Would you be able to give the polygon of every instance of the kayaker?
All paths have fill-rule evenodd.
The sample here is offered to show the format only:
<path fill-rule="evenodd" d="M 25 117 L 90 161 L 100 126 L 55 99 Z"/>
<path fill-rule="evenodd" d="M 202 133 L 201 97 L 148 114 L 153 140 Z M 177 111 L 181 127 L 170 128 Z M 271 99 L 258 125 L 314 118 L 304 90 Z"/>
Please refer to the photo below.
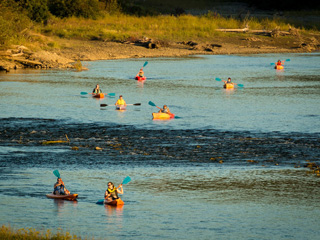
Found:
<path fill-rule="evenodd" d="M 136 76 L 138 77 L 142 77 L 140 78 L 144 77 L 144 75 L 143 68 L 141 68 L 139 72 Z"/>
<path fill-rule="evenodd" d="M 69 189 L 68 191 L 65 187 L 65 185 L 61 178 L 57 178 L 57 182 L 54 185 L 54 189 L 53 194 L 58 195 L 66 195 L 70 194 Z"/>
<path fill-rule="evenodd" d="M 282 64 L 282 63 L 279 59 L 276 64 L 277 66 L 281 66 Z"/>
<path fill-rule="evenodd" d="M 160 108 L 159 113 L 166 113 L 171 114 L 171 113 L 168 107 L 166 106 L 168 105 L 164 105 L 162 109 L 160 107 L 159 110 Z"/>
<path fill-rule="evenodd" d="M 122 96 L 121 94 L 119 97 L 119 98 L 115 104 L 115 105 L 119 106 L 118 105 L 122 106 L 120 105 L 126 106 L 127 105 L 125 101 Z"/>
<path fill-rule="evenodd" d="M 112 182 L 108 182 L 108 187 L 106 191 L 105 190 L 105 194 L 104 196 L 105 200 L 110 201 L 114 200 L 119 198 L 118 193 L 121 194 L 123 194 L 123 191 L 122 184 L 119 185 L 118 188 L 115 188 L 113 183 Z"/>
<path fill-rule="evenodd" d="M 225 83 L 228 83 L 233 84 L 231 81 L 231 80 L 230 76 L 227 81 L 223 80 L 221 80 Z"/>
<path fill-rule="evenodd" d="M 102 91 L 99 86 L 99 84 L 97 84 L 95 88 L 94 88 L 92 93 L 94 94 L 98 94 L 103 92 Z"/>

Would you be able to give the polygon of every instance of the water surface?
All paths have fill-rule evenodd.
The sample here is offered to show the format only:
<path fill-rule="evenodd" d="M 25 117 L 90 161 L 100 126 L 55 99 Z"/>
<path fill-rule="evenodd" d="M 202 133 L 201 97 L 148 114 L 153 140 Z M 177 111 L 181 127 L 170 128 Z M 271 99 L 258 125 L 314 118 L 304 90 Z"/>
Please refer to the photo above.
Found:
<path fill-rule="evenodd" d="M 66 70 L 22 70 L 0 75 L 0 224 L 9 224 L 16 228 L 48 229 L 66 231 L 85 237 L 104 239 L 315 239 L 319 237 L 318 223 L 320 208 L 319 177 L 304 167 L 309 161 L 319 164 L 320 150 L 320 81 L 319 72 L 320 54 L 270 54 L 235 56 L 197 56 L 185 58 L 132 59 L 88 62 L 89 71 L 77 72 Z M 118 185 L 128 175 L 133 180 L 124 187 L 123 199 L 126 204 L 121 208 L 112 208 L 94 204 L 103 197 L 108 180 Z M 56 178 L 51 172 L 58 168 L 68 189 L 79 194 L 79 202 L 55 201 L 44 196 L 52 190 Z M 158 109 L 148 104 L 149 100 L 160 106 L 166 104 L 179 118 L 168 121 L 153 121 L 150 114 Z M 107 93 L 116 93 L 116 98 L 94 99 L 79 92 L 91 92 L 96 83 Z M 116 111 L 113 105 L 120 93 L 128 103 L 141 103 L 141 106 L 128 106 L 127 111 Z M 222 89 L 222 83 L 214 78 L 229 78 L 245 86 L 231 91 Z M 144 68 L 147 79 L 143 84 L 132 79 L 146 60 L 150 63 Z M 280 59 L 291 59 L 285 65 L 285 71 L 275 71 L 270 64 Z M 71 142 L 48 145 L 42 143 L 46 140 L 66 140 L 66 134 Z M 103 103 L 110 105 L 104 108 L 99 107 Z"/>

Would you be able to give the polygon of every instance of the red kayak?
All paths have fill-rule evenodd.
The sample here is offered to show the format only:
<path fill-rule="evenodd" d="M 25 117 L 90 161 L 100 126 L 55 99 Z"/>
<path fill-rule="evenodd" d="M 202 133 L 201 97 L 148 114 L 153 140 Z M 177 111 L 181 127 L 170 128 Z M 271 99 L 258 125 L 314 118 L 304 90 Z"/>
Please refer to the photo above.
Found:
<path fill-rule="evenodd" d="M 49 198 L 55 199 L 59 199 L 66 200 L 75 201 L 78 196 L 78 194 L 74 194 L 62 195 L 56 195 L 52 193 L 48 194 L 45 195 Z"/>
<path fill-rule="evenodd" d="M 135 80 L 139 81 L 143 81 L 147 79 L 146 78 L 145 76 L 143 77 L 137 76 L 136 75 Z"/>

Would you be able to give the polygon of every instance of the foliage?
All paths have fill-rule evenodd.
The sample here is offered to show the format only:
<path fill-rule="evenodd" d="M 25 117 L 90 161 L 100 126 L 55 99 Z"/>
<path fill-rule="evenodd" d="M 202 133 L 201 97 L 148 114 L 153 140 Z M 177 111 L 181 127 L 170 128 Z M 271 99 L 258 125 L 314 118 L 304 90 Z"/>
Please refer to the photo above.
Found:
<path fill-rule="evenodd" d="M 47 5 L 47 0 L 16 0 L 22 8 L 23 9 L 27 11 L 27 14 L 31 20 L 38 22 L 43 22 L 47 20 L 49 16 L 49 13 Z"/>
<path fill-rule="evenodd" d="M 32 22 L 25 14 L 21 13 L 21 10 L 17 4 L 13 1 L 8 0 L 4 0 L 0 5 L 0 46 L 5 47 L 11 44 L 16 44 L 21 41 L 25 40 L 23 34 L 20 33 L 28 27 L 32 26 Z"/>
<path fill-rule="evenodd" d="M 91 18 L 96 19 L 100 14 L 100 8 L 99 1 L 97 0 L 48 0 L 48 5 L 50 12 L 54 15 L 62 18 L 74 16 L 78 17 Z"/>

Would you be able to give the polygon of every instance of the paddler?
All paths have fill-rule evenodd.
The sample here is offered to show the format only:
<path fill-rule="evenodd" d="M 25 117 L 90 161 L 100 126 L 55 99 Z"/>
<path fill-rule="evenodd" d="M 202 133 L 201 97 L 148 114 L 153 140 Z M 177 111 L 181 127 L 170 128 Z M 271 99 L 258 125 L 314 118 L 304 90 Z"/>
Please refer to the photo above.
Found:
<path fill-rule="evenodd" d="M 126 106 L 127 105 L 125 101 L 122 96 L 121 94 L 119 97 L 119 98 L 115 104 L 117 106 Z"/>
<path fill-rule="evenodd" d="M 141 68 L 139 72 L 136 76 L 139 77 L 143 78 L 144 76 L 143 68 Z"/>
<path fill-rule="evenodd" d="M 227 81 L 223 80 L 222 80 L 225 84 L 226 87 L 226 84 L 230 84 L 235 85 L 233 84 L 235 83 L 231 82 L 231 78 L 229 77 Z"/>
<path fill-rule="evenodd" d="M 122 185 L 121 183 L 117 188 L 115 188 L 113 183 L 111 182 L 109 182 L 108 185 L 108 187 L 106 191 L 105 190 L 105 194 L 104 196 L 105 200 L 110 201 L 114 200 L 119 198 L 118 193 L 121 194 L 123 194 L 123 190 Z"/>
<path fill-rule="evenodd" d="M 54 185 L 54 189 L 53 194 L 58 195 L 68 195 L 70 194 L 69 189 L 68 191 L 65 187 L 65 185 L 61 178 L 57 178 L 57 182 Z"/>
<path fill-rule="evenodd" d="M 277 66 L 281 66 L 283 64 L 279 59 L 276 64 Z"/>
<path fill-rule="evenodd" d="M 103 92 L 102 91 L 99 86 L 99 84 L 97 84 L 95 88 L 94 88 L 92 93 L 94 94 L 98 94 Z"/>
<path fill-rule="evenodd" d="M 159 109 L 159 113 L 164 113 L 171 114 L 171 113 L 168 107 L 166 106 L 168 105 L 164 105 L 163 108 L 160 108 L 159 106 L 160 111 Z"/>

